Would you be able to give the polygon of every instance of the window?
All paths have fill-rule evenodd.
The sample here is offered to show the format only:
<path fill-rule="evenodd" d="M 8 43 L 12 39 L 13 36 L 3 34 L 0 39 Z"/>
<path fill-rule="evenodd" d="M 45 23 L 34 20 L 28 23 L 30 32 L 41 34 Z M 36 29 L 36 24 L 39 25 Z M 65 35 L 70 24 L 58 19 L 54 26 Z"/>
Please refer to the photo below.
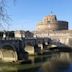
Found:
<path fill-rule="evenodd" d="M 50 23 L 50 21 L 47 22 Z"/>

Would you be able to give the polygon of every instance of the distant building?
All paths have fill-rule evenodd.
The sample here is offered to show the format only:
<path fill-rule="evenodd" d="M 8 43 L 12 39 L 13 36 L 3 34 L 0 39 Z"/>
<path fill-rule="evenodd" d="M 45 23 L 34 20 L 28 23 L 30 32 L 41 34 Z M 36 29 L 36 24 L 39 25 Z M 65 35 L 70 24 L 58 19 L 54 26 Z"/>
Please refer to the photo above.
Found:
<path fill-rule="evenodd" d="M 36 27 L 36 31 L 43 31 L 56 30 L 68 30 L 68 22 L 66 21 L 58 21 L 55 15 L 51 15 L 53 16 L 45 16 L 43 20 L 44 21 L 39 22 Z"/>

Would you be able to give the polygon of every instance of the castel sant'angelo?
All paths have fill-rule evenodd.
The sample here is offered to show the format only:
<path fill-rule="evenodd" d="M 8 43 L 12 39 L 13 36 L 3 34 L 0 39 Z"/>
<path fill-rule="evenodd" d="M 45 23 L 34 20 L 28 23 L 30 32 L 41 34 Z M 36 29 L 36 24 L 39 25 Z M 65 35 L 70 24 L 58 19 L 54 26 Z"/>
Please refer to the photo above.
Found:
<path fill-rule="evenodd" d="M 61 21 L 57 20 L 57 19 L 56 15 L 48 15 L 50 16 L 45 16 L 43 19 L 43 21 L 39 22 L 36 27 L 36 31 L 50 31 L 51 29 L 51 31 L 64 30 L 68 30 L 68 22 L 66 21 Z"/>
<path fill-rule="evenodd" d="M 68 22 L 66 21 L 61 21 L 57 19 L 56 15 L 48 15 L 50 16 L 45 16 L 42 21 L 41 21 L 36 25 L 35 30 L 31 32 L 29 31 L 25 31 L 21 30 L 17 31 L 0 31 L 0 58 L 1 60 L 9 62 L 16 61 L 19 59 L 28 59 L 24 56 L 26 56 L 25 53 L 26 52 L 30 54 L 34 54 L 39 53 L 44 50 L 44 46 L 48 46 L 49 44 L 54 46 L 54 45 L 58 47 L 61 46 L 67 46 L 72 47 L 72 30 L 68 30 Z M 30 45 L 31 47 L 28 46 Z"/>
<path fill-rule="evenodd" d="M 31 31 L 25 31 L 21 30 L 17 31 L 19 30 L 15 31 L 1 31 L 0 34 L 0 39 L 4 38 L 7 39 L 13 39 L 11 38 L 19 39 L 23 38 L 28 39 L 37 39 L 38 41 L 38 38 L 49 38 L 55 42 L 58 41 L 56 42 L 60 42 L 69 46 L 71 46 L 72 44 L 71 45 L 72 41 L 72 30 L 69 30 L 68 27 L 68 22 L 66 21 L 62 21 L 61 19 L 61 21 L 57 19 L 56 15 L 50 15 L 46 16 L 42 19 L 43 20 L 37 23 L 34 31 L 30 32 Z"/>
<path fill-rule="evenodd" d="M 72 39 L 72 30 L 69 30 L 68 27 L 68 22 L 67 21 L 63 21 L 57 20 L 57 19 L 56 15 L 48 15 L 50 16 L 45 16 L 42 21 L 39 22 L 36 26 L 35 33 L 34 31 L 34 36 L 39 37 L 43 37 L 43 38 L 47 37 L 50 38 L 55 41 L 63 43 L 63 44 L 71 46 L 72 44 L 71 45 Z"/>

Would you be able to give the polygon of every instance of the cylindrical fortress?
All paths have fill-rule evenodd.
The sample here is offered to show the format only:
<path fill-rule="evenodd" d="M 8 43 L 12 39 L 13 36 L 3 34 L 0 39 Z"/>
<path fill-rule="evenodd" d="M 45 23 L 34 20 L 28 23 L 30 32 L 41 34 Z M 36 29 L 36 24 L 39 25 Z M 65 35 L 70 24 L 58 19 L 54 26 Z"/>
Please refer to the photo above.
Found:
<path fill-rule="evenodd" d="M 44 20 L 40 22 L 36 25 L 36 31 L 41 31 L 54 30 L 68 30 L 68 22 L 66 21 L 57 21 L 57 19 L 55 15 L 50 15 L 52 16 L 48 15 L 50 16 L 46 16 L 42 19 Z"/>

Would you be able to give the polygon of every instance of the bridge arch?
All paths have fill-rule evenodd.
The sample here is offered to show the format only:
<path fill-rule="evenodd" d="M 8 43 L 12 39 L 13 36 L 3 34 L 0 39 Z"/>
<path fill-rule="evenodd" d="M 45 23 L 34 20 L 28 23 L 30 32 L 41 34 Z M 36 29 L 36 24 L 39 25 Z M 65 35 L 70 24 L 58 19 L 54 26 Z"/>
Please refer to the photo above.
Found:
<path fill-rule="evenodd" d="M 3 44 L 1 48 L 0 49 L 0 57 L 2 61 L 9 62 L 17 61 L 17 54 L 16 49 L 13 45 L 9 44 Z"/>

